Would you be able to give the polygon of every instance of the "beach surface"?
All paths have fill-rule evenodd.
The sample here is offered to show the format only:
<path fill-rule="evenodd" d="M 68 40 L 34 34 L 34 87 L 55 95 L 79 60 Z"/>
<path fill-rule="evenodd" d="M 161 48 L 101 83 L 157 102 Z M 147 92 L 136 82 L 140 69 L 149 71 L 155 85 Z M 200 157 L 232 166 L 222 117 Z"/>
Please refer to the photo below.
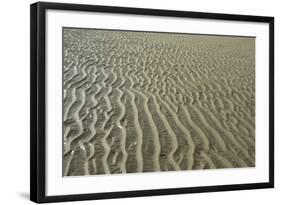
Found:
<path fill-rule="evenodd" d="M 63 176 L 72 176 L 163 171 L 195 170 L 208 169 L 254 167 L 255 163 L 255 37 L 242 37 L 140 32 L 86 29 L 63 28 L 63 35 L 63 156 Z"/>

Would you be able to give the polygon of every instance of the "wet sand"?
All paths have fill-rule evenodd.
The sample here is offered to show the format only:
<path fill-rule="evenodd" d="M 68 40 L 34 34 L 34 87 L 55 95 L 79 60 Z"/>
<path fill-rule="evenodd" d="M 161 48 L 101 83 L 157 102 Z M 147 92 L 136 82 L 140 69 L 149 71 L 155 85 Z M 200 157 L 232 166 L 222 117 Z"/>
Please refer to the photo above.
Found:
<path fill-rule="evenodd" d="M 63 138 L 64 144 L 63 163 L 63 176 L 70 176 L 146 172 L 251 167 L 255 165 L 255 38 L 180 34 L 137 32 L 64 28 L 63 33 L 64 46 L 63 77 Z"/>

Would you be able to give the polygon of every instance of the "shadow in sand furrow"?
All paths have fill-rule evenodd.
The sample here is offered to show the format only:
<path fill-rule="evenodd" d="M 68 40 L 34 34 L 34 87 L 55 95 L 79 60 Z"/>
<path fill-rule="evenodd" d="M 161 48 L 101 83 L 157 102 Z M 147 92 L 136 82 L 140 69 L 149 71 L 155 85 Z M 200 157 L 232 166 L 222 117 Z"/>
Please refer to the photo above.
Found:
<path fill-rule="evenodd" d="M 164 114 L 162 112 L 160 106 L 157 101 L 156 97 L 153 95 L 151 95 L 148 102 L 148 106 L 159 133 L 159 139 L 161 147 L 160 160 L 161 170 L 180 170 L 180 168 L 176 161 L 175 162 L 174 156 L 178 148 L 178 141 L 176 135 L 170 125 Z"/>
<path fill-rule="evenodd" d="M 208 138 L 209 139 L 209 143 L 210 149 L 212 149 L 218 151 L 226 151 L 227 149 L 226 145 L 221 135 L 212 127 L 210 125 L 206 119 L 204 117 L 200 111 L 199 109 L 194 106 L 188 106 L 188 109 L 192 120 L 205 134 Z"/>
<path fill-rule="evenodd" d="M 194 161 L 194 155 L 195 145 L 193 139 L 192 139 L 190 131 L 182 124 L 177 115 L 168 105 L 168 104 L 163 101 L 161 108 L 161 109 L 163 113 L 166 117 L 168 122 L 173 130 L 176 136 L 178 143 L 178 148 L 175 153 L 174 158 L 176 159 L 177 163 L 177 164 L 181 164 L 181 170 L 188 170 L 192 169 Z"/>
<path fill-rule="evenodd" d="M 222 127 L 222 126 L 218 119 L 211 113 L 208 110 L 200 108 L 202 115 L 204 115 L 204 118 L 209 122 L 212 127 L 214 127 L 223 139 L 229 151 L 230 151 L 238 156 L 237 159 L 240 157 L 249 164 L 250 167 L 252 165 L 249 163 L 253 161 L 249 155 L 248 150 L 243 147 L 236 139 L 235 136 L 224 127 Z"/>
<path fill-rule="evenodd" d="M 149 102 L 149 98 L 147 96 L 140 92 L 136 90 L 133 91 L 136 93 L 136 98 L 135 100 L 139 110 L 139 121 L 142 128 L 143 134 L 143 143 L 142 147 L 143 159 L 143 170 L 144 172 L 155 171 L 160 171 L 160 161 L 159 156 L 160 158 L 161 147 L 159 138 L 160 138 L 158 129 L 156 123 L 153 118 L 148 106 Z"/>
<path fill-rule="evenodd" d="M 131 70 L 126 71 L 125 76 L 127 77 L 129 86 L 128 91 L 132 97 L 132 104 L 135 115 L 134 119 L 134 123 L 137 129 L 138 133 L 138 145 L 137 143 L 138 148 L 137 153 L 138 161 L 140 165 L 139 166 L 144 172 L 151 171 L 155 171 L 160 170 L 159 157 L 160 149 L 159 138 L 157 129 L 147 105 L 149 99 L 144 94 L 134 89 L 135 83 L 132 77 L 132 71 L 133 67 L 131 67 Z"/>
<path fill-rule="evenodd" d="M 126 112 L 121 121 L 126 122 L 126 126 L 125 126 L 127 134 L 126 145 L 126 150 L 128 154 L 128 156 L 126 164 L 126 168 L 127 172 L 141 172 L 143 171 L 143 167 L 142 144 L 143 133 L 139 122 L 138 109 L 136 105 L 136 96 L 134 92 L 132 92 L 132 87 L 133 85 L 129 79 L 128 74 L 128 69 L 126 73 L 123 73 L 127 70 L 126 69 L 122 69 L 123 72 L 120 74 L 123 76 L 125 75 L 127 80 L 126 80 L 122 89 L 124 92 L 124 96 L 126 96 L 126 99 L 124 104 L 126 109 Z M 128 66 L 125 67 L 128 68 Z"/>

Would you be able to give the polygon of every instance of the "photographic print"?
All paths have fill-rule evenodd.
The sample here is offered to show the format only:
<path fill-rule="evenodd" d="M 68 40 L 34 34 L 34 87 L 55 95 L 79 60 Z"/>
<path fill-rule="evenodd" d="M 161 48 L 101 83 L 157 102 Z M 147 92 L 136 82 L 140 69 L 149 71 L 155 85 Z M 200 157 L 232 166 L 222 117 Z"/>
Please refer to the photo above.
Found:
<path fill-rule="evenodd" d="M 37 2 L 30 6 L 30 199 L 38 203 L 104 199 L 161 195 L 196 193 L 268 188 L 274 188 L 274 17 L 185 11 L 75 4 Z"/>
<path fill-rule="evenodd" d="M 63 29 L 63 140 L 64 144 L 63 157 L 63 176 L 75 176 L 107 174 L 210 169 L 255 167 L 255 37 L 249 36 L 233 36 L 134 31 L 81 28 L 67 28 Z"/>

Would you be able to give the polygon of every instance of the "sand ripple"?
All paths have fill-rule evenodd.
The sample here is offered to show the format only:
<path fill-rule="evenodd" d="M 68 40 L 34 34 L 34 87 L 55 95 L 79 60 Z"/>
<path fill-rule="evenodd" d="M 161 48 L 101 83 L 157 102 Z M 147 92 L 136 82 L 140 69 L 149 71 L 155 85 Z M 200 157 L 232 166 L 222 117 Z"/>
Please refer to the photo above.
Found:
<path fill-rule="evenodd" d="M 153 33 L 76 29 L 64 28 L 63 33 L 64 39 L 63 90 L 64 168 L 63 172 L 65 176 L 125 173 L 183 170 L 250 167 L 255 166 L 255 45 L 255 38 Z"/>

